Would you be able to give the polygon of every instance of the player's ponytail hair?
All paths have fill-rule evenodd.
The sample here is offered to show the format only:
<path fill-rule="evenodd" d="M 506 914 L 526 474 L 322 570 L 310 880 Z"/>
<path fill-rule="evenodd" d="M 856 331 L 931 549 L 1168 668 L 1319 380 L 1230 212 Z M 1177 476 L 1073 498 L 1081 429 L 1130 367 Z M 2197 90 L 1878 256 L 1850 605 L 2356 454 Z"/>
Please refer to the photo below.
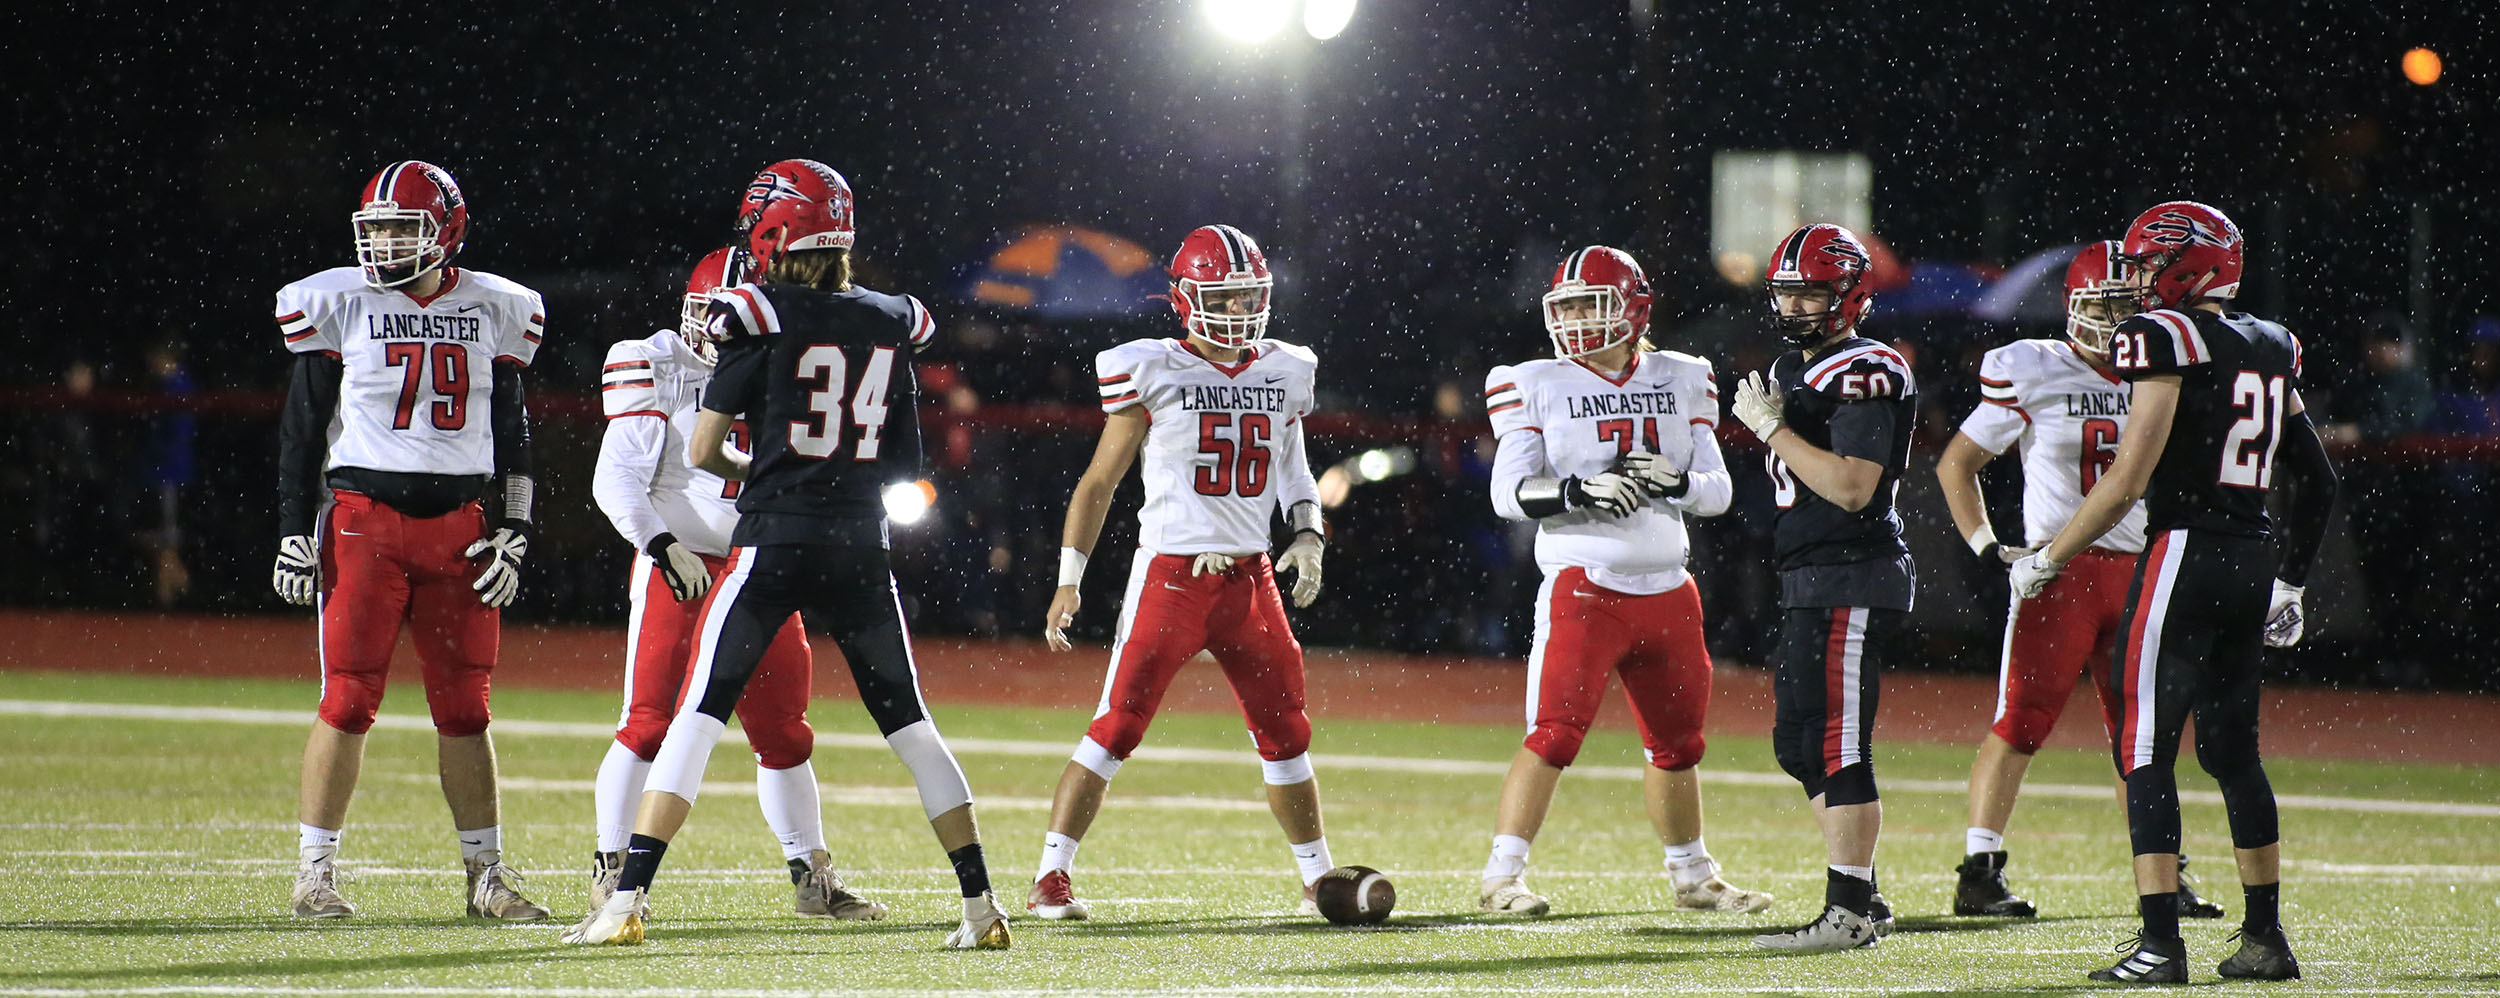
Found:
<path fill-rule="evenodd" d="M 851 279 L 850 249 L 842 248 L 821 248 L 786 252 L 776 256 L 766 270 L 765 278 L 768 283 L 797 284 L 820 290 L 843 291 L 850 289 Z"/>

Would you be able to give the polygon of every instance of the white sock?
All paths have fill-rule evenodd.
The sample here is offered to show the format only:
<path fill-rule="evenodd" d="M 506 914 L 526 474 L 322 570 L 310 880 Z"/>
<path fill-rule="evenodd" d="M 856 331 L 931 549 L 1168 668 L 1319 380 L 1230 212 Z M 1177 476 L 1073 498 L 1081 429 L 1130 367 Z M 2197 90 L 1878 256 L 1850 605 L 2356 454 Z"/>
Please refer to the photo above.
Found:
<path fill-rule="evenodd" d="M 1303 882 L 1306 886 L 1315 882 L 1335 866 L 1324 836 L 1305 843 L 1292 843 L 1291 848 Z"/>
<path fill-rule="evenodd" d="M 299 824 L 299 857 L 304 864 L 328 863 L 334 860 L 343 834 L 341 830 L 319 828 L 308 824 Z"/>
<path fill-rule="evenodd" d="M 464 862 L 476 859 L 484 853 L 500 853 L 500 826 L 488 826 L 480 829 L 456 830 L 456 836 Z"/>
<path fill-rule="evenodd" d="M 1874 867 L 1868 866 L 1835 865 L 1830 865 L 1829 869 L 1850 877 L 1870 882 L 1874 881 Z"/>
<path fill-rule="evenodd" d="M 1717 865 L 1708 852 L 1704 840 L 1698 837 L 1689 843 L 1664 845 L 1664 864 L 1670 875 L 1672 885 L 1678 889 L 1695 888 L 1717 874 Z"/>
<path fill-rule="evenodd" d="M 785 860 L 805 859 L 814 851 L 826 849 L 822 823 L 819 789 L 810 762 L 803 762 L 785 769 L 775 770 L 757 767 L 757 784 L 761 809 L 781 845 Z"/>
<path fill-rule="evenodd" d="M 1039 869 L 1036 880 L 1053 872 L 1070 873 L 1080 844 L 1078 840 L 1057 832 L 1046 832 Z"/>
<path fill-rule="evenodd" d="M 1531 847 L 1530 840 L 1519 836 L 1498 834 L 1493 836 L 1490 854 L 1481 879 L 1487 882 L 1523 876 L 1527 858 Z"/>
<path fill-rule="evenodd" d="M 1966 854 L 1973 855 L 2003 850 L 2004 833 L 1974 826 L 1966 829 Z"/>
<path fill-rule="evenodd" d="M 651 765 L 622 744 L 611 740 L 599 768 L 594 785 L 594 808 L 597 852 L 608 853 L 623 851 L 629 841 L 640 800 Z"/>

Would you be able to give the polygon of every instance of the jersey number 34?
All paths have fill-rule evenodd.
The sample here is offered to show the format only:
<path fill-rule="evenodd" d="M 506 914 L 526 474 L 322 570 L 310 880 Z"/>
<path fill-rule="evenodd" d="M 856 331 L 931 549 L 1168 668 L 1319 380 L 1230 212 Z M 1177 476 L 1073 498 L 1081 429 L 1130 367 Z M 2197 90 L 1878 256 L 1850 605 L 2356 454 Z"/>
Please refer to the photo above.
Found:
<path fill-rule="evenodd" d="M 808 390 L 808 418 L 790 420 L 788 438 L 792 452 L 819 460 L 833 456 L 842 444 L 848 360 L 840 346 L 829 344 L 811 345 L 800 354 L 796 367 L 796 377 Z M 888 412 L 887 399 L 894 361 L 894 347 L 874 347 L 847 407 L 852 422 L 859 428 L 854 460 L 871 462 L 879 457 L 881 431 Z"/>

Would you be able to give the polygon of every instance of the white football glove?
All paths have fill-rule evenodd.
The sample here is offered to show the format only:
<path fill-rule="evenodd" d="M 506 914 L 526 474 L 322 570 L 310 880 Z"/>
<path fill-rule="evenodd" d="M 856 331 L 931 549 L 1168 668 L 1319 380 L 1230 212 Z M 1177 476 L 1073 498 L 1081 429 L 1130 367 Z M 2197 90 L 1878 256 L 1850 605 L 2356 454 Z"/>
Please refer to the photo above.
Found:
<path fill-rule="evenodd" d="M 1641 507 L 1646 501 L 1640 486 L 1627 476 L 1611 472 L 1603 472 L 1582 478 L 1577 477 L 1564 479 L 1564 498 L 1569 508 L 1592 508 L 1607 516 L 1622 517 Z"/>
<path fill-rule="evenodd" d="M 2302 639 L 2305 629 L 2303 606 L 2304 587 L 2294 586 L 2278 578 L 2273 584 L 2266 621 L 2265 644 L 2270 647 L 2285 648 L 2294 646 Z"/>
<path fill-rule="evenodd" d="M 1301 530 L 1276 562 L 1276 572 L 1294 571 L 1295 579 L 1290 594 L 1295 608 L 1306 608 L 1314 602 L 1322 588 L 1322 563 L 1325 544 L 1316 533 Z"/>
<path fill-rule="evenodd" d="M 677 601 L 686 602 L 700 599 L 711 588 L 712 580 L 709 570 L 701 558 L 668 532 L 662 532 L 654 537 L 645 552 L 651 557 L 655 567 Z"/>
<path fill-rule="evenodd" d="M 485 606 L 498 609 L 509 605 L 517 595 L 520 582 L 520 565 L 529 548 L 528 534 L 510 527 L 497 527 L 491 535 L 475 542 L 466 549 L 465 554 L 469 558 L 487 557 L 489 561 L 472 586 Z"/>
<path fill-rule="evenodd" d="M 2016 596 L 2025 599 L 2036 597 L 2062 572 L 2063 563 L 2049 561 L 2044 552 L 2034 551 L 2013 562 L 2009 570 L 2009 581 Z"/>
<path fill-rule="evenodd" d="M 1783 395 L 1767 382 L 1761 372 L 1750 373 L 1739 385 L 1730 407 L 1736 418 L 1758 438 L 1766 442 L 1782 423 Z"/>
<path fill-rule="evenodd" d="M 1221 574 L 1231 570 L 1235 560 L 1232 556 L 1215 552 L 1207 552 L 1195 556 L 1191 573 L 1193 577 Z"/>
<path fill-rule="evenodd" d="M 1653 498 L 1666 498 L 1682 495 L 1686 488 L 1683 473 L 1672 465 L 1664 456 L 1644 451 L 1632 451 L 1622 456 L 1619 462 L 1622 473 L 1636 483 L 1644 493 Z"/>
<path fill-rule="evenodd" d="M 286 603 L 301 606 L 315 603 L 318 587 L 318 558 L 311 535 L 286 535 L 280 539 L 273 575 L 273 589 Z"/>

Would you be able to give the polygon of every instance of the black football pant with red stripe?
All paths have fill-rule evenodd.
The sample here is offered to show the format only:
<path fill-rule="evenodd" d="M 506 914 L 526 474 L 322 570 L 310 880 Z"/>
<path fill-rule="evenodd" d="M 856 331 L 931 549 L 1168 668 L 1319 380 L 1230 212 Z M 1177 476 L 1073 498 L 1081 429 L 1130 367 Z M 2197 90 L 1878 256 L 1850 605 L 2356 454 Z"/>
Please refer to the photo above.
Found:
<path fill-rule="evenodd" d="M 2131 838 L 2136 855 L 2178 853 L 2181 835 L 2175 768 L 2183 728 L 2193 714 L 2198 763 L 2218 781 L 2237 848 L 2252 849 L 2272 844 L 2278 839 L 2277 806 L 2258 751 L 2264 623 L 2276 554 L 2269 539 L 2181 529 L 2154 534 L 2138 563 L 2120 625 L 2122 638 L 2110 672 L 2111 691 L 2120 706 L 2113 753 L 2118 770 L 2126 780 Z"/>
<path fill-rule="evenodd" d="M 1793 607 L 1785 609 L 1775 665 L 1774 753 L 1783 770 L 1797 780 L 1808 798 L 1823 797 L 1826 807 L 1870 803 L 1879 799 L 1872 770 L 1871 737 L 1878 704 L 1880 660 L 1895 645 L 1908 617 L 1904 611 L 1864 607 Z"/>
<path fill-rule="evenodd" d="M 820 630 L 829 632 L 848 666 L 864 706 L 885 737 L 928 718 L 886 550 L 877 546 L 790 545 L 733 548 L 729 568 L 709 594 L 680 710 L 694 710 L 726 722 L 790 615 L 804 610 Z"/>

